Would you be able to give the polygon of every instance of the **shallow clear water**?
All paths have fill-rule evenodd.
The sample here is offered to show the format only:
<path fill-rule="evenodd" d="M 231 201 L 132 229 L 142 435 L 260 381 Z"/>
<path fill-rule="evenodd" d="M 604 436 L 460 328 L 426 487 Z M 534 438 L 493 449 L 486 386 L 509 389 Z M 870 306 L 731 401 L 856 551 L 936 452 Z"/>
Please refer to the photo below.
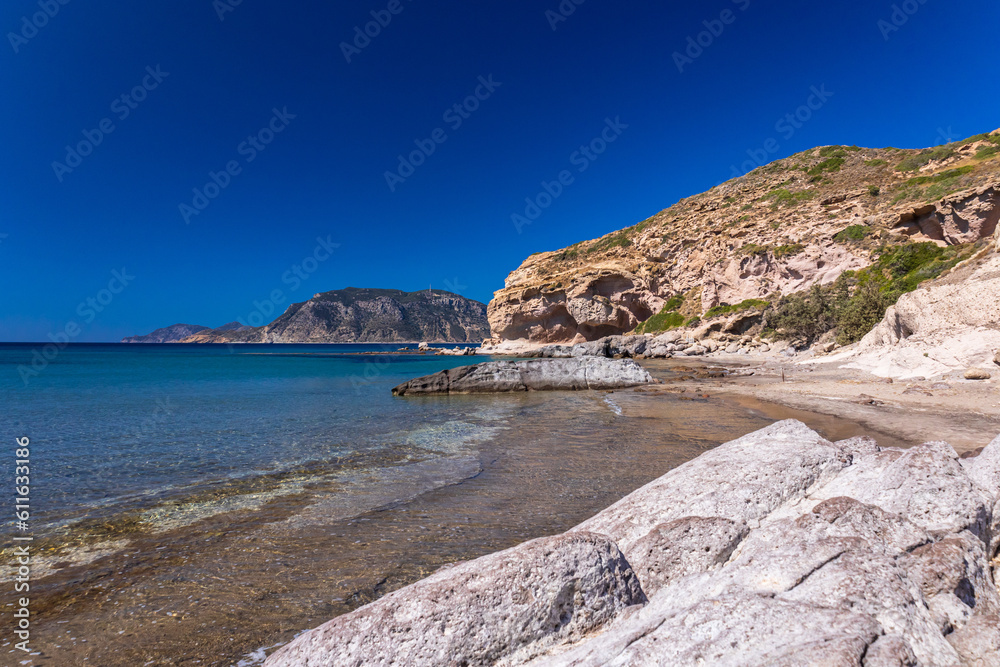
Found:
<path fill-rule="evenodd" d="M 362 355 L 358 352 L 398 349 L 400 345 L 256 345 L 252 346 L 132 345 L 70 345 L 26 384 L 17 369 L 31 364 L 32 351 L 41 346 L 0 344 L 0 396 L 4 397 L 0 432 L 7 438 L 30 436 L 37 531 L 85 517 L 91 518 L 157 503 L 180 494 L 190 496 L 225 481 L 299 470 L 326 471 L 341 460 L 363 458 L 371 465 L 404 457 L 450 456 L 488 432 L 488 424 L 501 416 L 486 405 L 457 422 L 445 403 L 422 403 L 392 398 L 389 388 L 409 378 L 475 362 L 483 358 L 400 355 Z"/>
<path fill-rule="evenodd" d="M 725 401 L 656 392 L 539 392 L 491 395 L 392 397 L 390 388 L 412 377 L 484 360 L 472 357 L 348 354 L 397 346 L 301 345 L 206 346 L 82 345 L 69 347 L 25 386 L 16 368 L 31 361 L 32 346 L 0 345 L 1 434 L 31 437 L 33 502 L 32 603 L 40 654 L 29 659 L 25 667 L 259 664 L 263 647 L 274 647 L 305 630 L 429 574 L 442 565 L 506 548 L 528 539 L 564 531 L 647 482 L 720 443 L 766 425 L 771 418 Z M 13 648 L 0 639 L 0 655 L 13 655 Z"/>

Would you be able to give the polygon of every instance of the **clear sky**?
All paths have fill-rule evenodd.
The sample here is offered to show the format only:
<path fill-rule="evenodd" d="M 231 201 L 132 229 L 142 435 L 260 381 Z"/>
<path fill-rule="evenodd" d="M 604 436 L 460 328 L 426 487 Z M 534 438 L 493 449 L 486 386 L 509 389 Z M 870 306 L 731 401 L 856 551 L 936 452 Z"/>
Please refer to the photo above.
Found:
<path fill-rule="evenodd" d="M 0 340 L 41 340 L 75 322 L 74 341 L 112 340 L 177 322 L 215 326 L 264 310 L 276 289 L 286 304 L 347 286 L 420 290 L 432 285 L 486 302 L 526 256 L 624 228 L 753 166 L 820 144 L 925 147 L 1000 127 L 996 34 L 1000 5 L 994 0 L 779 2 L 724 0 L 695 3 L 591 0 L 299 0 L 142 0 L 6 0 L 1 4 L 0 103 Z"/>

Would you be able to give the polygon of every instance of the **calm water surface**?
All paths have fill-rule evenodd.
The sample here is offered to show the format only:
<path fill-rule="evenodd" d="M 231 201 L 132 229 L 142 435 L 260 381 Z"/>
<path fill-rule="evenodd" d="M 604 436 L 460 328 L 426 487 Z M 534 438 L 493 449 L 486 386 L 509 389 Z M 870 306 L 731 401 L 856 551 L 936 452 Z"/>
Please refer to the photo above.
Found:
<path fill-rule="evenodd" d="M 407 379 L 484 358 L 349 354 L 399 346 L 317 345 L 192 346 L 182 345 L 72 345 L 25 385 L 17 368 L 31 362 L 33 346 L 1 345 L 2 436 L 31 438 L 34 556 L 32 635 L 41 654 L 26 658 L 0 639 L 0 654 L 33 665 L 253 665 L 296 634 L 429 574 L 442 565 L 515 545 L 521 541 L 566 530 L 641 485 L 718 444 L 771 423 L 764 415 L 720 401 L 629 391 L 395 398 L 389 389 Z"/>

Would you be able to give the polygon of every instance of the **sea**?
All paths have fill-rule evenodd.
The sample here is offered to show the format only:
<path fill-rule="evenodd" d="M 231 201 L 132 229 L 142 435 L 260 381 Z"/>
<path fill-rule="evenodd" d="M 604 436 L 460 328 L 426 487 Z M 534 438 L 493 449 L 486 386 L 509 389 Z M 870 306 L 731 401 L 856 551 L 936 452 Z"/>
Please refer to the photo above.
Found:
<path fill-rule="evenodd" d="M 0 349 L 0 458 L 0 471 L 13 476 L 18 438 L 29 438 L 30 515 L 23 530 L 14 523 L 12 498 L 6 536 L 31 536 L 33 632 L 41 651 L 10 665 L 254 665 L 296 635 L 452 563 L 564 531 L 669 470 L 724 442 L 773 422 L 767 415 L 690 391 L 679 395 L 633 391 L 539 392 L 491 395 L 393 397 L 391 388 L 414 377 L 490 359 L 425 354 L 393 344 L 277 345 L 71 344 L 62 349 L 35 344 L 1 344 Z M 4 542 L 4 587 L 15 575 L 10 539 Z M 0 638 L 0 656 L 16 657 L 8 638 Z"/>
<path fill-rule="evenodd" d="M 259 489 L 261 478 L 302 481 L 291 472 L 308 470 L 313 475 L 359 460 L 379 462 L 452 456 L 488 433 L 504 411 L 488 403 L 457 420 L 447 401 L 416 401 L 393 398 L 390 387 L 415 377 L 470 363 L 469 358 L 386 353 L 401 349 L 399 344 L 272 345 L 80 344 L 67 346 L 41 369 L 31 361 L 42 345 L 0 344 L 0 393 L 3 397 L 2 432 L 12 453 L 16 437 L 30 437 L 36 532 L 45 535 L 83 520 L 96 520 L 181 500 L 238 480 L 248 489 Z"/>

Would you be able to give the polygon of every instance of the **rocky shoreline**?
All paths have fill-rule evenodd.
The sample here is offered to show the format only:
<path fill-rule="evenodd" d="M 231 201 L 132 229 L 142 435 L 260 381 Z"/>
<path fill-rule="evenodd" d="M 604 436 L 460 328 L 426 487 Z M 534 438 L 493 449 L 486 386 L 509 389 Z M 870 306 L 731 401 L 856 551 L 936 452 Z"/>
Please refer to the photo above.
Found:
<path fill-rule="evenodd" d="M 537 665 L 755 664 L 996 665 L 1000 656 L 1000 596 L 996 576 L 1000 543 L 1000 437 L 974 458 L 960 459 L 950 445 L 936 441 L 907 449 L 883 448 L 867 437 L 831 443 L 797 421 L 784 421 L 720 446 L 675 469 L 561 535 L 534 540 L 505 551 L 444 568 L 423 580 L 305 633 L 267 659 L 265 666 L 394 664 Z"/>
<path fill-rule="evenodd" d="M 647 371 L 630 359 L 615 360 L 599 357 L 588 356 L 579 358 L 518 361 L 495 361 L 449 369 L 408 381 L 392 389 L 392 395 L 478 393 L 566 390 L 610 389 L 624 388 L 655 383 Z"/>

